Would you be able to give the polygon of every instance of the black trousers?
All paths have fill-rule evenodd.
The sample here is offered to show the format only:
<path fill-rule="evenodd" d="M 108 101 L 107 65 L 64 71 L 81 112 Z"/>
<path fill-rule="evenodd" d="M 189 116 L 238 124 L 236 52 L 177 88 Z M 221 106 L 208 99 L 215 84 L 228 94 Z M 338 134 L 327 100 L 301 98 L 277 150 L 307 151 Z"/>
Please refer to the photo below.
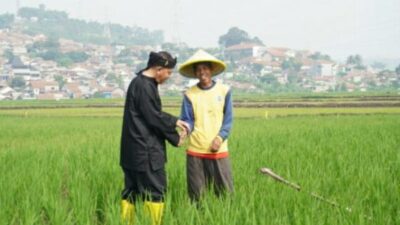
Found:
<path fill-rule="evenodd" d="M 211 186 L 213 187 L 216 195 L 219 196 L 226 192 L 234 192 L 230 161 L 228 157 L 220 159 L 208 159 L 187 155 L 187 177 L 188 193 L 191 200 L 197 202 L 200 198 L 205 189 Z"/>
<path fill-rule="evenodd" d="M 149 167 L 146 171 L 142 172 L 122 168 L 124 173 L 125 188 L 122 192 L 122 198 L 129 201 L 133 203 L 138 200 L 146 200 L 156 202 L 161 202 L 163 201 L 167 186 L 165 169 L 163 168 L 154 171 Z"/>

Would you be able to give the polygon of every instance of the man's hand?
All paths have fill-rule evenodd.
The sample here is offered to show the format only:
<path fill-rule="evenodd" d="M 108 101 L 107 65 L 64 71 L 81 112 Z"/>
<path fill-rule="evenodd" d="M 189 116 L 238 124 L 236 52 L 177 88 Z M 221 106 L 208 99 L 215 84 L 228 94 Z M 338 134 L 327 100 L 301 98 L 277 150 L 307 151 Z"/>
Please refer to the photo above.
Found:
<path fill-rule="evenodd" d="M 215 153 L 219 151 L 219 149 L 223 141 L 223 140 L 220 136 L 216 136 L 212 142 L 211 145 L 211 152 Z"/>
<path fill-rule="evenodd" d="M 187 136 L 187 132 L 184 130 L 180 132 L 179 133 L 180 138 L 179 141 L 178 146 L 182 146 Z"/>
<path fill-rule="evenodd" d="M 190 127 L 189 124 L 181 120 L 177 120 L 176 125 L 176 126 L 185 131 L 187 135 L 188 135 L 190 131 Z"/>
<path fill-rule="evenodd" d="M 181 120 L 177 120 L 176 125 L 176 126 L 180 128 L 182 130 L 179 133 L 180 138 L 179 141 L 178 146 L 182 146 L 187 136 L 189 135 L 190 131 L 190 125 L 187 123 Z"/>

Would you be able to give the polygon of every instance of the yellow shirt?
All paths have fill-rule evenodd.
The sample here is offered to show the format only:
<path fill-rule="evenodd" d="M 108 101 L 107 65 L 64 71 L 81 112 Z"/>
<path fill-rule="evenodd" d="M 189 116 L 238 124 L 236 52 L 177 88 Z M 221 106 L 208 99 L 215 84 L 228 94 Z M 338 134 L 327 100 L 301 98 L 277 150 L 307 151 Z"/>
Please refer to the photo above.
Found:
<path fill-rule="evenodd" d="M 194 119 L 194 126 L 189 138 L 189 143 L 188 152 L 203 154 L 217 154 L 227 155 L 228 147 L 227 140 L 223 141 L 218 152 L 214 153 L 211 152 L 211 144 L 215 137 L 217 137 L 221 128 L 223 122 L 224 116 L 225 97 L 229 91 L 229 86 L 217 83 L 216 83 L 209 89 L 201 89 L 196 85 L 187 90 L 186 95 L 190 101 L 192 106 Z"/>

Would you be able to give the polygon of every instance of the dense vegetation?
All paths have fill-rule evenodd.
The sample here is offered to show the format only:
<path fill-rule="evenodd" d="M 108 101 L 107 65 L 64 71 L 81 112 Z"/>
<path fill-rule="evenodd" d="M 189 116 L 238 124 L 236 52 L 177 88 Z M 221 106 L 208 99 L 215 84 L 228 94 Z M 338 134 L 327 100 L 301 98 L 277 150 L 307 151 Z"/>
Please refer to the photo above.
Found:
<path fill-rule="evenodd" d="M 400 196 L 398 187 L 400 167 L 399 149 L 400 143 L 400 120 L 398 108 L 376 111 L 367 108 L 347 109 L 353 115 L 344 115 L 346 109 L 297 109 L 254 109 L 236 108 L 235 113 L 235 123 L 229 141 L 236 193 L 227 199 L 218 199 L 211 195 L 206 196 L 200 209 L 189 203 L 186 193 L 185 168 L 185 148 L 168 148 L 169 161 L 167 169 L 169 185 L 165 215 L 163 224 L 303 224 L 400 224 Z M 119 224 L 119 213 L 120 193 L 123 183 L 121 170 L 118 166 L 122 108 L 70 108 L 66 109 L 50 109 L 0 110 L 0 169 L 2 173 L 0 185 L 0 224 Z M 297 192 L 259 173 L 260 167 L 268 167 L 287 179 L 300 185 L 304 191 Z M 317 193 L 339 204 L 336 208 L 310 197 L 308 191 Z M 142 212 L 142 204 L 137 204 L 137 224 L 147 224 Z M 176 108 L 167 108 L 175 116 L 180 111 Z M 351 212 L 346 211 L 346 207 L 352 208 Z"/>
<path fill-rule="evenodd" d="M 19 16 L 27 20 L 24 27 L 24 31 L 29 34 L 44 34 L 49 37 L 71 39 L 83 43 L 108 44 L 141 45 L 154 45 L 163 43 L 164 39 L 163 32 L 159 30 L 151 31 L 147 29 L 139 27 L 125 26 L 118 24 L 104 24 L 96 22 L 89 22 L 82 20 L 69 18 L 67 12 L 52 10 L 46 10 L 44 6 L 37 8 L 22 7 L 19 11 Z"/>

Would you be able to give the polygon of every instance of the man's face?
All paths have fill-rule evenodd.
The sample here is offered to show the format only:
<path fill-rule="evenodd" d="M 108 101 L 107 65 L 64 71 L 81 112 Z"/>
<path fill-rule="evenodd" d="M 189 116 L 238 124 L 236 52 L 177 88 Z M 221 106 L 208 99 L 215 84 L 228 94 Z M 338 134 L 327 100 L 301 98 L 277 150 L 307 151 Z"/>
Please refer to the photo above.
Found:
<path fill-rule="evenodd" d="M 208 64 L 205 64 L 201 63 L 197 65 L 196 64 L 195 70 L 195 72 L 194 70 L 196 76 L 199 80 L 201 86 L 209 86 L 211 83 L 212 82 L 211 77 L 211 69 Z"/>
<path fill-rule="evenodd" d="M 172 74 L 173 69 L 168 68 L 164 68 L 160 67 L 162 68 L 157 69 L 157 71 L 155 79 L 156 80 L 158 84 L 162 84 L 163 83 L 168 79 L 169 79 Z"/>

